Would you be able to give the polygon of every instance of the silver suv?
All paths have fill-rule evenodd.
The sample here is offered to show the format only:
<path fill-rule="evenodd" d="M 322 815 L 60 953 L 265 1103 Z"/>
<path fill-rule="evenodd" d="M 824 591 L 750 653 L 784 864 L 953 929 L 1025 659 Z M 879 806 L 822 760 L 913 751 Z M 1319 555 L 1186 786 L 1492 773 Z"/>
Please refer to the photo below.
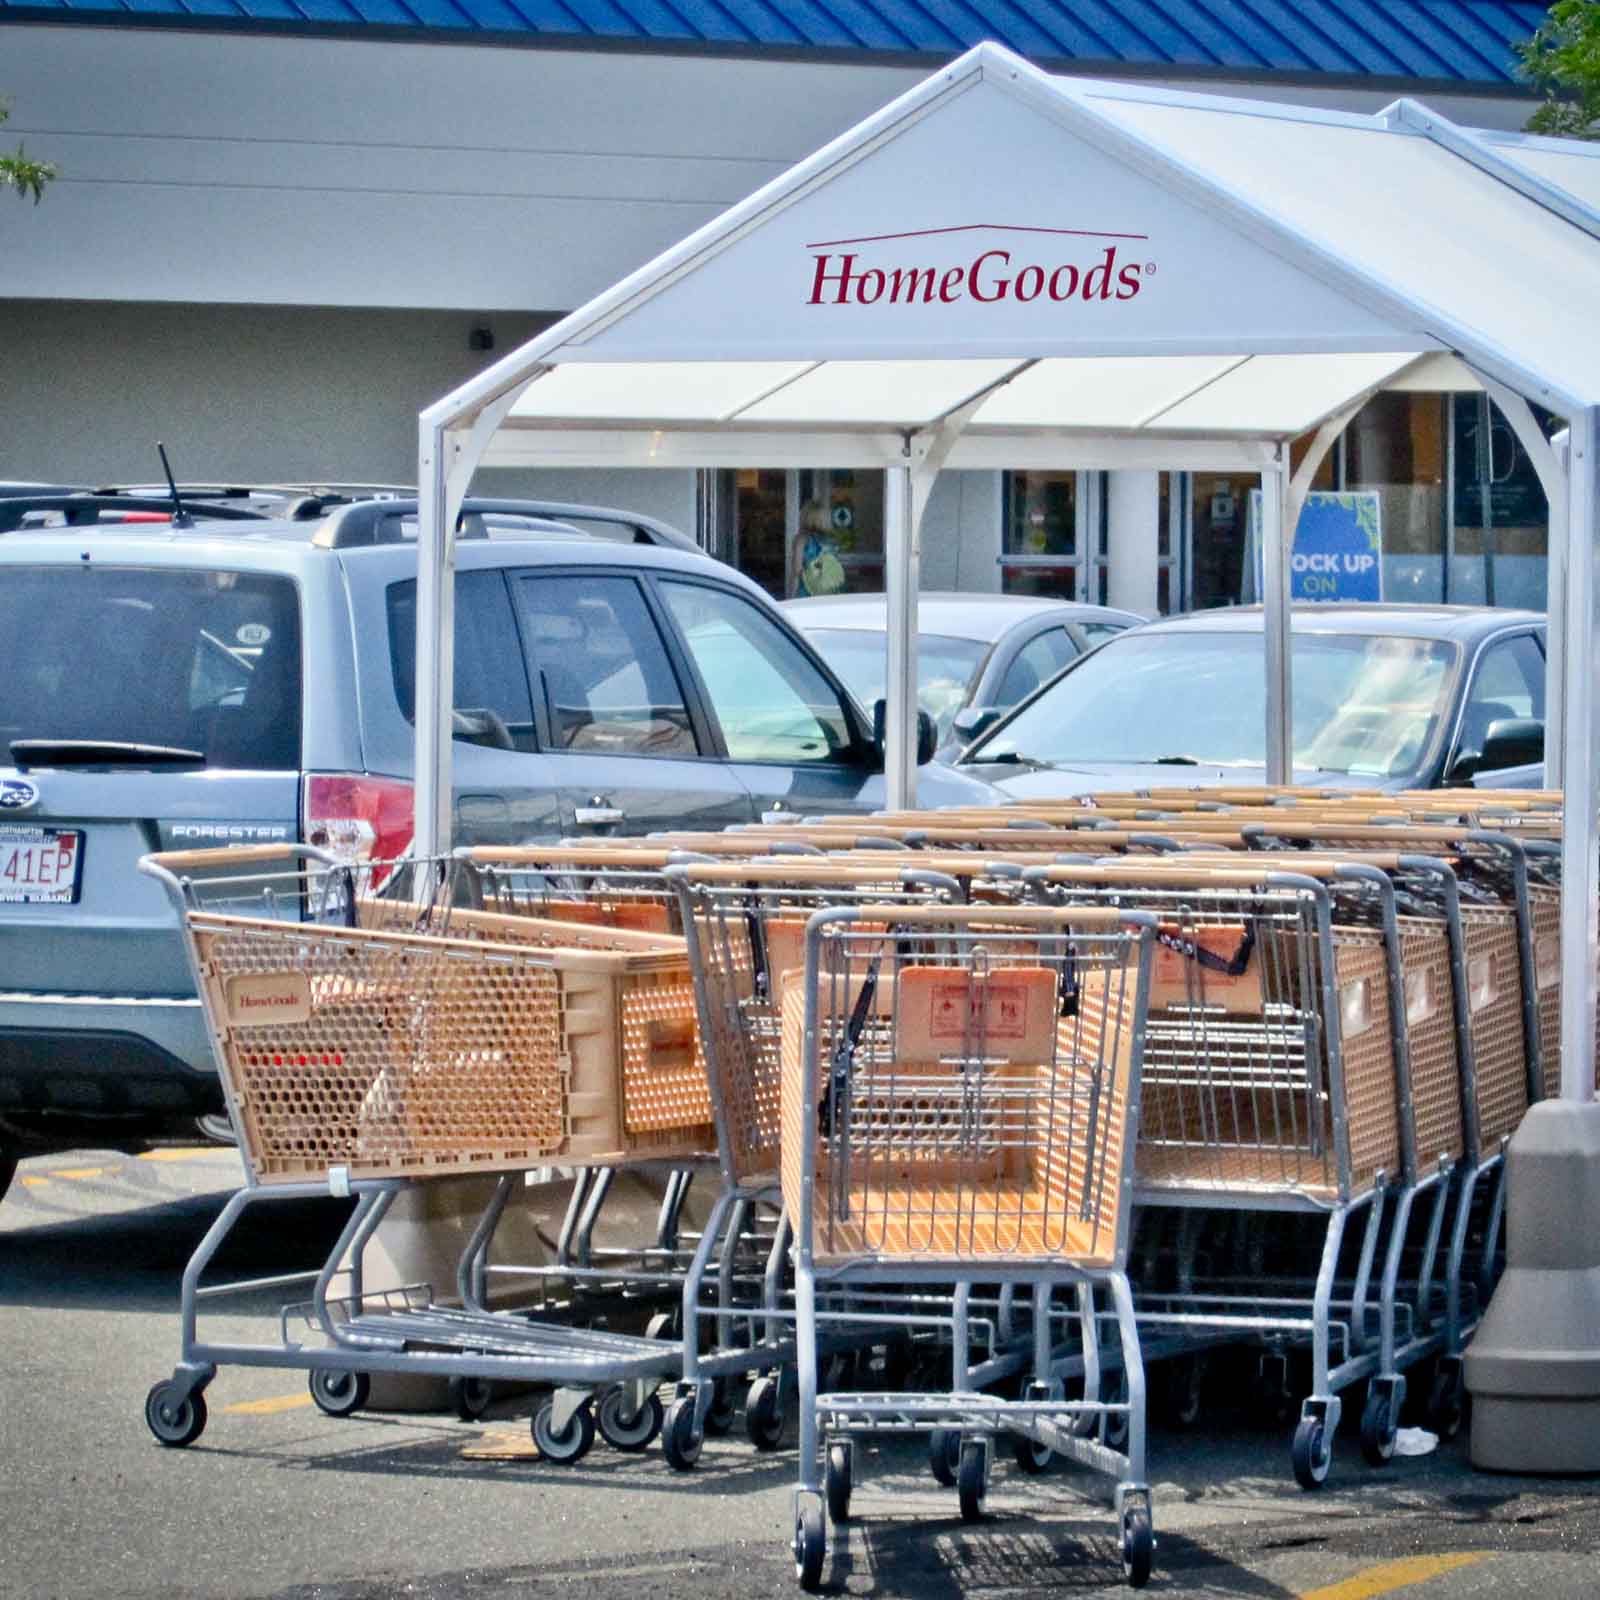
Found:
<path fill-rule="evenodd" d="M 300 839 L 376 860 L 404 854 L 411 836 L 416 574 L 415 503 L 380 499 L 341 506 L 319 520 L 216 523 L 181 529 L 102 525 L 0 535 L 0 763 L 0 881 L 0 1189 L 17 1152 L 86 1144 L 137 1149 L 223 1107 L 173 915 L 157 885 L 135 868 L 151 850 Z M 867 811 L 883 804 L 881 758 L 867 716 L 755 584 L 694 550 L 614 540 L 518 516 L 505 502 L 468 502 L 463 514 L 455 604 L 455 829 L 459 841 L 500 844 L 746 822 L 768 812 Z M 993 801 L 988 785 L 931 765 L 921 776 L 924 804 Z"/>

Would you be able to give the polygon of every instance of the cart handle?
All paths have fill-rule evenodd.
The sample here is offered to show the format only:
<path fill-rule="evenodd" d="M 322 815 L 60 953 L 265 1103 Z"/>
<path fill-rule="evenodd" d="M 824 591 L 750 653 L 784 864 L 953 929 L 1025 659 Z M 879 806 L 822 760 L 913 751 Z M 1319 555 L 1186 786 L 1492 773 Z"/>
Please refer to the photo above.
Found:
<path fill-rule="evenodd" d="M 809 926 L 832 925 L 854 921 L 888 925 L 888 938 L 910 926 L 978 927 L 1012 931 L 1031 929 L 1060 932 L 1081 929 L 1123 929 L 1154 930 L 1159 920 L 1147 911 L 1109 907 L 1057 907 L 993 905 L 862 905 L 845 908 L 831 908 L 814 913 Z"/>
<path fill-rule="evenodd" d="M 251 866 L 279 860 L 294 861 L 314 861 L 333 867 L 344 865 L 336 856 L 318 847 L 285 841 L 281 843 L 203 849 L 149 854 L 140 859 L 140 869 L 158 877 L 164 872 L 174 876 L 187 872 L 219 867 Z"/>

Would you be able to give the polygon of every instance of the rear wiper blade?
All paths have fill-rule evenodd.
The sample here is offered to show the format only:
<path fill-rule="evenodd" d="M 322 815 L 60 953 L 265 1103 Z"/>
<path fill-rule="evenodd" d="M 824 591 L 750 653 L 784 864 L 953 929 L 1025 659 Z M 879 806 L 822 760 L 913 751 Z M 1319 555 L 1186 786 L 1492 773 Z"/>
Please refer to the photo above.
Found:
<path fill-rule="evenodd" d="M 94 765 L 204 765 L 207 758 L 203 752 L 185 748 L 151 744 L 90 740 L 17 739 L 10 742 L 9 750 L 13 763 L 20 769 L 39 766 Z"/>

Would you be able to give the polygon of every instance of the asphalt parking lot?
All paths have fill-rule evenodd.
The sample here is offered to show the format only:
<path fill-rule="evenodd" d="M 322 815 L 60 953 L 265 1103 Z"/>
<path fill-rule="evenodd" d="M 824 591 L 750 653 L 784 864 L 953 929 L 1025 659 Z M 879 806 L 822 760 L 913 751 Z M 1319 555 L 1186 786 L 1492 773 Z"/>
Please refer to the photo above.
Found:
<path fill-rule="evenodd" d="M 140 1412 L 147 1387 L 170 1372 L 177 1348 L 177 1288 L 185 1258 L 238 1180 L 238 1159 L 223 1149 L 172 1150 L 135 1158 L 85 1152 L 25 1162 L 0 1212 L 0 1336 L 6 1349 L 0 1484 L 0 1596 L 226 1597 L 230 1600 L 459 1600 L 582 1591 L 593 1600 L 715 1599 L 795 1592 L 786 1546 L 793 1454 L 759 1455 L 738 1435 L 709 1442 L 697 1473 L 674 1476 L 658 1452 L 626 1457 L 600 1445 L 576 1468 L 539 1462 L 528 1439 L 528 1397 L 506 1399 L 477 1425 L 434 1414 L 325 1418 L 294 1373 L 224 1368 L 209 1391 L 210 1427 L 188 1451 L 163 1450 L 150 1439 Z M 1150 1594 L 1361 1600 L 1394 1592 L 1452 1600 L 1538 1591 L 1544 1600 L 1593 1595 L 1600 1540 L 1600 1489 L 1593 1483 L 1475 1475 L 1463 1439 L 1376 1472 L 1364 1466 L 1346 1427 L 1327 1489 L 1305 1496 L 1289 1480 L 1285 1435 L 1250 1412 L 1248 1382 L 1215 1383 L 1201 1429 L 1184 1436 L 1155 1427 L 1150 1444 L 1159 1544 Z M 927 1475 L 920 1448 L 907 1441 L 867 1455 L 847 1539 L 833 1539 L 827 1581 L 832 1593 L 931 1600 L 966 1594 L 1122 1594 L 1111 1520 L 1092 1480 L 1063 1470 L 1033 1479 L 999 1468 L 984 1523 L 968 1527 Z M 237 1276 L 286 1272 L 315 1263 L 342 1216 L 335 1201 L 283 1207 L 237 1234 L 222 1268 Z M 221 1334 L 271 1339 L 273 1296 L 263 1294 L 220 1319 Z"/>

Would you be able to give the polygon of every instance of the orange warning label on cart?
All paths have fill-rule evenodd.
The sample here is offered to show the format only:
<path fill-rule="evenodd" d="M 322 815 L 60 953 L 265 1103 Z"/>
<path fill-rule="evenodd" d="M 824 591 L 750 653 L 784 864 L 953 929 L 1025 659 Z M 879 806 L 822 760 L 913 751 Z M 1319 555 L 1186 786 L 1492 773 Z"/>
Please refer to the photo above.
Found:
<path fill-rule="evenodd" d="M 302 971 L 273 974 L 241 974 L 229 978 L 224 989 L 228 1023 L 234 1026 L 263 1026 L 304 1023 L 309 1020 L 311 1011 L 310 977 Z"/>
<path fill-rule="evenodd" d="M 902 1059 L 936 1059 L 959 1055 L 1006 1061 L 1042 1061 L 1050 1059 L 1054 1044 L 1057 995 L 1055 973 L 1043 968 L 1014 968 L 985 979 L 943 968 L 907 968 L 899 977 L 897 1055 Z"/>

